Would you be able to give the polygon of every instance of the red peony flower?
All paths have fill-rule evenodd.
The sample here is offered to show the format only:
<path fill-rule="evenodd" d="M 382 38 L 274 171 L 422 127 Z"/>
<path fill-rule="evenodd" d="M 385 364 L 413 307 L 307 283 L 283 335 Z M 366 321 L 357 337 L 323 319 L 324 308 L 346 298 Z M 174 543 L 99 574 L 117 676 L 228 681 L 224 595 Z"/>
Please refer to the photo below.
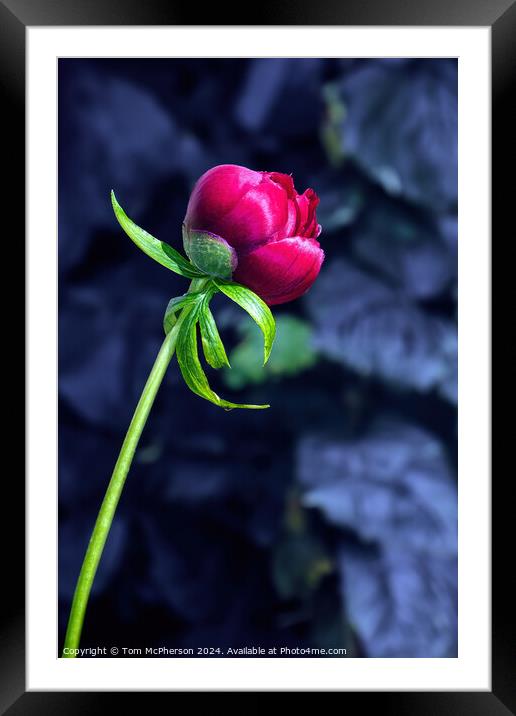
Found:
<path fill-rule="evenodd" d="M 185 219 L 185 250 L 189 254 L 188 232 L 206 232 L 226 246 L 231 253 L 231 264 L 234 280 L 250 288 L 270 305 L 284 303 L 300 296 L 310 288 L 319 273 L 325 255 L 317 239 L 322 229 L 316 220 L 316 208 L 320 200 L 312 189 L 308 189 L 301 195 L 297 193 L 291 176 L 275 172 L 259 172 L 235 165 L 221 165 L 208 170 L 196 183 L 190 198 Z"/>

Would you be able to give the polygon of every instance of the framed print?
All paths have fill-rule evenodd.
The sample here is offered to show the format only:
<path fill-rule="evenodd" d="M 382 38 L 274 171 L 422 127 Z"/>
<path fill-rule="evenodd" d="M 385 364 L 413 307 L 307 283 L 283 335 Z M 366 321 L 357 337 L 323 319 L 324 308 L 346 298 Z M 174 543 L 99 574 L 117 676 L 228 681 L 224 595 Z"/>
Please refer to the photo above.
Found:
<path fill-rule="evenodd" d="M 336 11 L 327 2 L 303 11 L 303 24 L 286 9 L 257 9 L 237 24 L 222 13 L 209 24 L 190 24 L 189 9 L 127 3 L 122 17 L 116 4 L 10 2 L 0 4 L 5 122 L 13 181 L 5 214 L 20 217 L 26 183 L 27 429 L 25 500 L 20 481 L 8 480 L 9 595 L 2 633 L 3 710 L 9 714 L 98 710 L 106 700 L 145 692 L 246 692 L 334 692 L 347 701 L 365 696 L 388 713 L 510 713 L 515 707 L 510 619 L 500 597 L 506 591 L 506 521 L 491 516 L 507 499 L 491 472 L 491 240 L 503 224 L 508 190 L 501 177 L 511 139 L 509 82 L 514 72 L 516 5 L 506 0 L 486 6 L 366 3 Z"/>

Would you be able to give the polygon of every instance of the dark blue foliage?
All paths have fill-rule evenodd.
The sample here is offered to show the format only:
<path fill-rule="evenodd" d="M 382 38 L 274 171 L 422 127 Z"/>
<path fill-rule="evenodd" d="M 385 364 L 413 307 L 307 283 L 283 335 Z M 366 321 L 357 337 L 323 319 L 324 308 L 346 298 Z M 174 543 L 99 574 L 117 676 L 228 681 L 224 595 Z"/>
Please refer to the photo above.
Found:
<path fill-rule="evenodd" d="M 457 656 L 457 561 L 455 556 L 436 556 L 432 554 L 422 554 L 409 550 L 345 545 L 341 549 L 339 555 L 342 589 L 348 615 L 356 630 L 367 654 L 373 657 L 387 657 L 448 658 Z"/>
<path fill-rule="evenodd" d="M 391 194 L 402 196 L 433 210 L 453 209 L 457 199 L 457 62 L 453 60 L 423 60 L 405 62 L 373 61 L 355 66 L 338 85 L 346 110 L 342 128 L 342 147 L 345 154 L 353 159 Z"/>
<path fill-rule="evenodd" d="M 344 260 L 335 260 L 327 268 L 307 297 L 308 309 L 314 321 L 316 345 L 322 353 L 367 376 L 371 375 L 392 384 L 421 391 L 436 389 L 452 401 L 456 397 L 448 388 L 456 373 L 457 349 L 457 334 L 453 322 L 425 312 L 401 292 L 393 289 Z"/>
<path fill-rule="evenodd" d="M 162 317 L 169 299 L 187 290 L 186 281 L 143 256 L 118 228 L 108 197 L 112 188 L 131 217 L 156 236 L 181 249 L 181 225 L 193 182 L 213 164 L 232 163 L 293 174 L 298 190 L 312 185 L 322 200 L 318 211 L 326 259 L 321 275 L 306 298 L 276 310 L 299 317 L 311 330 L 319 361 L 295 376 L 272 375 L 270 380 L 231 391 L 217 372 L 208 370 L 212 387 L 230 400 L 272 404 L 268 412 L 223 411 L 189 393 L 173 364 L 160 390 L 129 475 L 96 580 L 83 635 L 82 646 L 123 643 L 135 646 L 341 646 L 354 656 L 451 656 L 456 649 L 456 489 L 455 485 L 457 368 L 456 61 L 450 60 L 268 59 L 59 60 L 59 512 L 60 636 L 61 642 L 75 582 L 94 521 L 129 421 L 162 339 Z M 240 315 L 218 296 L 213 306 L 229 351 L 241 338 Z"/>
<path fill-rule="evenodd" d="M 452 233 L 456 226 L 447 221 L 448 217 L 432 216 L 420 217 L 405 209 L 391 204 L 380 203 L 364 213 L 363 219 L 357 226 L 353 241 L 353 253 L 357 260 L 374 272 L 378 274 L 391 286 L 398 289 L 405 294 L 420 300 L 432 299 L 446 294 L 456 283 L 456 245 Z"/>
<path fill-rule="evenodd" d="M 329 522 L 346 531 L 339 540 L 338 562 L 347 612 L 368 654 L 377 657 L 400 656 L 409 657 L 454 656 L 456 648 L 457 490 L 443 448 L 435 438 L 420 429 L 399 422 L 387 421 L 372 426 L 367 434 L 359 439 L 347 440 L 326 436 L 308 436 L 300 442 L 298 454 L 298 475 L 304 490 L 304 504 L 322 511 Z"/>
<path fill-rule="evenodd" d="M 88 66 L 73 61 L 69 64 L 62 63 L 60 99 L 61 141 L 67 142 L 68 150 L 59 154 L 59 180 L 61 196 L 66 196 L 66 201 L 60 201 L 60 269 L 72 267 L 82 260 L 92 237 L 92 232 L 107 228 L 112 229 L 112 208 L 105 198 L 113 186 L 137 215 L 147 208 L 152 191 L 166 178 L 189 167 L 193 178 L 199 166 L 200 147 L 198 141 L 179 130 L 173 116 L 164 109 L 152 94 L 127 81 L 105 73 L 99 65 Z"/>

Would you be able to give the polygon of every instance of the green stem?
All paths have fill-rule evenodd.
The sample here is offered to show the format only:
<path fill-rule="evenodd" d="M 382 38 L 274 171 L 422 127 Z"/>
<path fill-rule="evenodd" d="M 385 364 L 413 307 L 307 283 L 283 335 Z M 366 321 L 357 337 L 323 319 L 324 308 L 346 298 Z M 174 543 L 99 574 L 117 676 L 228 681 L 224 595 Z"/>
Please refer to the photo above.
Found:
<path fill-rule="evenodd" d="M 71 607 L 62 657 L 73 658 L 79 646 L 84 619 L 89 597 L 95 576 L 111 526 L 120 497 L 140 438 L 156 396 L 168 366 L 174 354 L 178 332 L 184 317 L 183 311 L 174 326 L 165 338 L 148 378 L 128 429 L 95 523 L 77 582 Z M 206 279 L 196 279 L 190 285 L 189 292 L 200 290 L 205 283 Z"/>

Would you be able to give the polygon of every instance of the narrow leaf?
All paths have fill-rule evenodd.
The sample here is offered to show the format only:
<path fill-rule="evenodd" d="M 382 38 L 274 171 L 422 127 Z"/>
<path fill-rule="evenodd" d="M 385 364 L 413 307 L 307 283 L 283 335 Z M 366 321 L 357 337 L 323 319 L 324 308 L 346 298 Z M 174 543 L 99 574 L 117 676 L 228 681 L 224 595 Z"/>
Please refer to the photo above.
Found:
<path fill-rule="evenodd" d="M 185 308 L 185 315 L 178 334 L 176 349 L 178 363 L 184 379 L 189 388 L 195 393 L 218 406 L 228 409 L 238 408 L 255 409 L 261 409 L 269 407 L 268 405 L 260 405 L 238 404 L 223 400 L 211 389 L 198 357 L 197 334 L 197 323 L 199 319 L 201 304 L 195 304 Z"/>
<path fill-rule="evenodd" d="M 205 358 L 209 365 L 216 369 L 226 366 L 230 367 L 228 359 L 212 313 L 206 301 L 204 305 L 200 310 L 199 321 L 203 350 Z"/>
<path fill-rule="evenodd" d="M 168 334 L 177 321 L 176 316 L 177 312 L 186 306 L 201 300 L 205 295 L 202 293 L 186 293 L 184 295 L 170 299 L 165 312 L 163 323 L 165 334 Z"/>
<path fill-rule="evenodd" d="M 125 232 L 138 247 L 151 258 L 172 271 L 188 278 L 194 278 L 203 276 L 202 272 L 195 267 L 178 252 L 166 243 L 155 238 L 143 229 L 138 226 L 127 216 L 117 200 L 112 190 L 111 197 L 114 213 L 119 223 Z"/>
<path fill-rule="evenodd" d="M 229 282 L 218 280 L 213 281 L 221 292 L 222 292 L 239 305 L 250 315 L 260 328 L 263 334 L 264 340 L 264 364 L 266 363 L 270 355 L 275 336 L 275 323 L 274 318 L 267 304 L 253 292 L 245 286 L 233 282 Z"/>

